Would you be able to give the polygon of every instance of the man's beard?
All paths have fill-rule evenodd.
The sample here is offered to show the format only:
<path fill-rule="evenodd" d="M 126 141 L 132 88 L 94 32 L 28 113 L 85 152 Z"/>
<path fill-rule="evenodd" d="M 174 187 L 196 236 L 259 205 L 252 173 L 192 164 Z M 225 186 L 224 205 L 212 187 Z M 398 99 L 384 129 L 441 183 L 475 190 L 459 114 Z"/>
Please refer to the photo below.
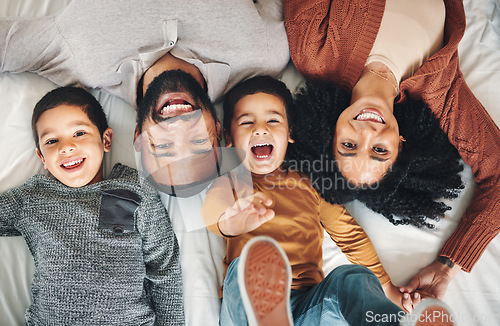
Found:
<path fill-rule="evenodd" d="M 151 114 L 152 119 L 158 123 L 165 120 L 160 116 L 156 110 L 160 96 L 167 93 L 188 93 L 193 99 L 195 103 L 189 103 L 193 106 L 193 110 L 209 110 L 215 120 L 216 118 L 213 106 L 207 93 L 193 76 L 181 70 L 168 70 L 157 76 L 150 84 L 139 106 L 139 111 L 145 113 L 147 110 L 147 115 Z"/>

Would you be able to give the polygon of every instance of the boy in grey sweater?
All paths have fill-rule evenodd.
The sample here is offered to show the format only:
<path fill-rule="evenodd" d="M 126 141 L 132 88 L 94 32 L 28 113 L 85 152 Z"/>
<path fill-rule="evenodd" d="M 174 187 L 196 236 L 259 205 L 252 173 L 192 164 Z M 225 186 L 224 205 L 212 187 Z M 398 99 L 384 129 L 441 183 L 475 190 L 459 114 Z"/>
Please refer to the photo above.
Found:
<path fill-rule="evenodd" d="M 34 258 L 35 268 L 32 285 L 32 303 L 25 313 L 26 325 L 184 325 L 184 318 L 178 244 L 165 209 L 156 192 L 134 169 L 118 164 L 114 167 L 108 179 L 103 179 L 102 165 L 104 153 L 110 150 L 112 134 L 101 106 L 93 96 L 81 88 L 63 87 L 49 92 L 35 106 L 32 122 L 37 154 L 52 176 L 34 175 L 23 186 L 9 190 L 0 196 L 0 235 L 23 235 Z"/>

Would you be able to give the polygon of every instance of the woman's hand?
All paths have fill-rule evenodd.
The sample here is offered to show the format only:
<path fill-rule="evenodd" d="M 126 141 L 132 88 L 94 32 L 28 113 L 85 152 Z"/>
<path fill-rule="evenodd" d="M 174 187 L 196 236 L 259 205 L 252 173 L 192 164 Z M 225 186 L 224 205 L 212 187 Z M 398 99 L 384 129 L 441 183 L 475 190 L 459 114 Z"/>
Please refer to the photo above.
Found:
<path fill-rule="evenodd" d="M 446 292 L 448 285 L 461 268 L 459 265 L 455 264 L 452 267 L 437 260 L 430 265 L 419 271 L 410 281 L 405 287 L 401 287 L 399 291 L 406 293 L 417 291 L 421 293 L 422 297 L 436 298 L 442 300 Z"/>

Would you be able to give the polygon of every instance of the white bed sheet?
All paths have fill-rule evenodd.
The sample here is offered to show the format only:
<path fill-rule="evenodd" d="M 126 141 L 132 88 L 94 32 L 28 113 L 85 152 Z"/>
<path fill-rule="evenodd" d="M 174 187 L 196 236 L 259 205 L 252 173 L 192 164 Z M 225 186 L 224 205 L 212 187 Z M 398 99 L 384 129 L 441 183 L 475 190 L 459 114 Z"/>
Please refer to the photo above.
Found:
<path fill-rule="evenodd" d="M 403 286 L 416 271 L 432 262 L 445 240 L 456 226 L 473 193 L 472 175 L 469 168 L 462 174 L 468 185 L 459 199 L 452 201 L 453 210 L 449 212 L 447 219 L 440 221 L 436 231 L 421 230 L 411 227 L 394 227 L 382 217 L 368 210 L 359 203 L 348 204 L 348 208 L 370 236 L 384 265 L 395 284 Z M 43 78 L 29 73 L 11 74 L 0 74 L 0 166 L 0 192 L 23 183 L 28 177 L 36 173 L 45 173 L 39 159 L 35 157 L 30 125 L 31 114 L 34 104 L 48 91 L 57 86 Z M 460 45 L 461 67 L 468 83 L 499 126 L 500 122 L 500 94 L 497 90 L 500 82 L 500 4 L 496 0 L 464 0 L 468 24 L 464 38 Z M 450 286 L 445 300 L 456 312 L 458 325 L 500 325 L 500 238 L 496 237 L 489 246 L 471 273 L 459 273 Z M 33 272 L 33 261 L 22 237 L 0 238 L 0 326 L 23 325 L 24 312 L 30 301 L 30 285 Z M 109 172 L 114 163 L 119 162 L 135 167 L 135 160 L 132 148 L 133 132 L 135 125 L 135 110 L 121 99 L 93 90 L 92 92 L 102 104 L 114 131 L 114 138 L 111 152 L 105 156 L 105 175 Z M 39 16 L 53 14 L 66 5 L 71 0 L 22 0 L 14 1 L 0 0 L 0 16 L 14 15 L 29 16 Z M 326 271 L 347 262 L 346 258 L 332 242 L 327 240 L 324 251 Z M 292 90 L 301 80 L 300 75 L 290 65 L 283 78 Z"/>

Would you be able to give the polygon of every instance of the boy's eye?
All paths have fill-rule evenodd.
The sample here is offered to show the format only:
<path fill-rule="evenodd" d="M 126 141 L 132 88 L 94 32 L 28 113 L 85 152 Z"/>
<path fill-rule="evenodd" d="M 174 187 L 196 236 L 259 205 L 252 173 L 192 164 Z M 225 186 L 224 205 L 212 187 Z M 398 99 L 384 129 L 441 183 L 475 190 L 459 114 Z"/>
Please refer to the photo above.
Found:
<path fill-rule="evenodd" d="M 45 144 L 48 145 L 55 144 L 57 141 L 57 139 L 50 139 L 46 141 Z"/>
<path fill-rule="evenodd" d="M 87 133 L 83 131 L 79 131 L 75 133 L 76 138 L 77 137 L 82 136 L 86 134 Z"/>
<path fill-rule="evenodd" d="M 268 123 L 277 123 L 281 122 L 277 119 L 272 119 L 268 120 Z"/>

